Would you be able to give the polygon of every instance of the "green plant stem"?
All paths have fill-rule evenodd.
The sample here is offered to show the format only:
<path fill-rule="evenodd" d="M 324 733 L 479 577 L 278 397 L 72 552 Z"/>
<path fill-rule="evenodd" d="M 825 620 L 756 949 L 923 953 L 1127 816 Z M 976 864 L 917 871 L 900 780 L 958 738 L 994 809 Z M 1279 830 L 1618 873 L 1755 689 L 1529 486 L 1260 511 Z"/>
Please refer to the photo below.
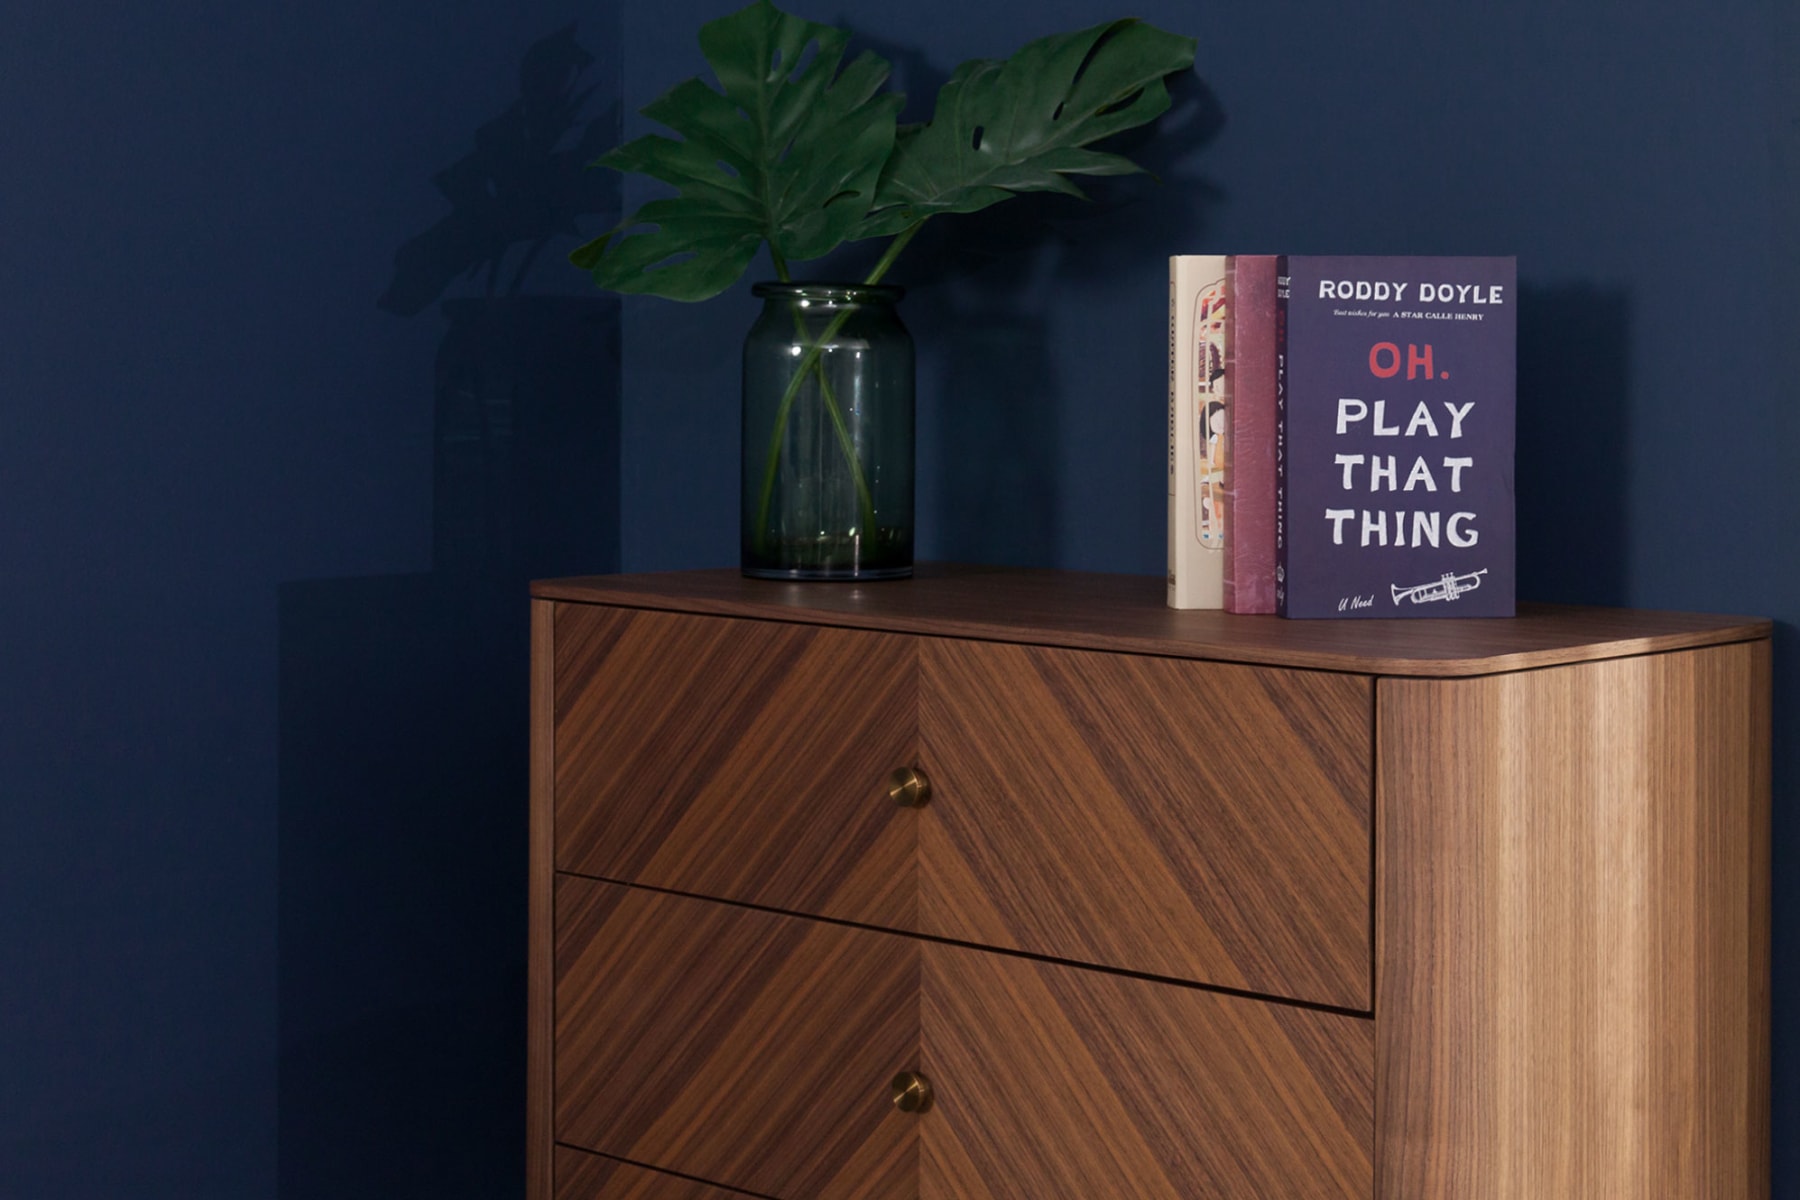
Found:
<path fill-rule="evenodd" d="M 824 407 L 842 451 L 847 459 L 857 495 L 860 521 L 866 537 L 873 538 L 875 534 L 875 513 L 872 494 L 858 454 L 840 407 L 836 402 L 826 374 L 822 356 L 816 360 L 814 369 L 820 385 Z"/>
<path fill-rule="evenodd" d="M 856 480 L 866 529 L 865 536 L 874 538 L 872 499 L 839 410 L 825 382 L 821 358 L 824 346 L 840 332 L 851 312 L 846 309 L 833 318 L 816 340 L 808 344 L 801 360 L 785 390 L 775 416 L 759 497 L 754 538 L 759 551 L 766 552 L 769 514 L 785 429 L 805 376 L 816 368 L 825 392 L 827 407 Z M 879 282 L 928 218 L 923 218 L 896 236 L 863 282 L 863 286 L 873 286 Z M 786 281 L 785 264 L 776 258 L 777 273 Z"/>
<path fill-rule="evenodd" d="M 836 400 L 824 364 L 821 344 L 820 353 L 812 358 L 811 372 L 817 377 L 825 410 L 849 467 L 857 496 L 860 523 L 865 535 L 872 537 L 875 529 L 875 512 L 871 490 L 841 409 Z M 771 452 L 779 459 L 779 444 L 785 429 L 788 407 L 784 405 L 774 431 Z M 784 282 L 791 282 L 786 262 L 771 245 L 772 259 L 779 278 Z M 807 335 L 803 316 L 797 308 L 790 308 L 797 336 L 804 341 Z M 759 549 L 766 550 L 766 506 L 757 526 L 757 542 Z M 802 378 L 808 368 L 802 366 L 795 374 Z M 829 333 L 821 341 L 829 340 Z"/>
<path fill-rule="evenodd" d="M 929 217 L 923 217 L 896 236 L 863 283 L 865 287 L 876 285 L 894 263 L 900 253 L 915 236 Z"/>

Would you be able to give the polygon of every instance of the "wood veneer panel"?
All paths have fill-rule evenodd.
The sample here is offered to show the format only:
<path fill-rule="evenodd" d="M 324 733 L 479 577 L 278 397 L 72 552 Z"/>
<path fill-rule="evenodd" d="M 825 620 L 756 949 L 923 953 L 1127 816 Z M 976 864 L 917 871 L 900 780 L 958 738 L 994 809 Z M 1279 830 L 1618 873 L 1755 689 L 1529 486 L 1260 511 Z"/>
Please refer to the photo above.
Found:
<path fill-rule="evenodd" d="M 933 935 L 1360 1010 L 1371 1007 L 1369 802 L 1372 794 L 1372 682 L 1365 677 L 932 638 L 922 646 L 921 761 L 934 786 L 920 826 L 921 930 Z"/>
<path fill-rule="evenodd" d="M 556 1200 L 753 1200 L 750 1194 L 644 1168 L 564 1146 L 555 1148 Z"/>
<path fill-rule="evenodd" d="M 910 1200 L 917 1195 L 917 1121 L 893 1108 L 886 1086 L 897 1071 L 916 1068 L 919 1045 L 920 944 L 915 939 L 561 875 L 557 885 L 557 1138 L 575 1146 L 789 1200 Z"/>
<path fill-rule="evenodd" d="M 1461 1200 L 1516 1200 L 1520 1197 L 1623 1197 L 1677 1200 L 1764 1200 L 1768 1195 L 1768 958 L 1769 648 L 1761 642 L 1468 681 L 1380 683 L 1377 1150 L 1380 1197 L 1453 1196 Z"/>
<path fill-rule="evenodd" d="M 863 632 L 563 604 L 556 615 L 556 744 L 557 866 L 562 870 L 882 925 L 911 927 L 917 914 L 916 812 L 896 806 L 886 795 L 888 773 L 916 759 L 917 647 L 913 639 Z"/>
<path fill-rule="evenodd" d="M 528 887 L 527 1072 L 526 1152 L 528 1200 L 549 1200 L 552 1194 L 551 1121 L 554 1082 L 552 1067 L 553 1015 L 553 937 L 552 933 L 554 736 L 551 718 L 554 692 L 553 603 L 535 599 L 531 606 Z"/>
<path fill-rule="evenodd" d="M 1372 1186 L 1373 1023 L 1367 1020 L 934 943 L 925 948 L 922 1072 L 934 1083 L 935 1105 L 922 1121 L 920 1200 L 1095 1200 L 1100 1197 L 1175 1200 L 1203 1197 L 1368 1200 Z"/>
<path fill-rule="evenodd" d="M 1462 676 L 1632 655 L 1768 637 L 1771 623 L 1762 619 L 1520 604 L 1518 618 L 1306 621 L 1167 608 L 1163 578 L 921 563 L 915 579 L 864 585 L 820 585 L 744 579 L 738 571 L 718 570 L 538 581 L 533 594 L 556 599 L 924 634 L 1387 675 Z"/>

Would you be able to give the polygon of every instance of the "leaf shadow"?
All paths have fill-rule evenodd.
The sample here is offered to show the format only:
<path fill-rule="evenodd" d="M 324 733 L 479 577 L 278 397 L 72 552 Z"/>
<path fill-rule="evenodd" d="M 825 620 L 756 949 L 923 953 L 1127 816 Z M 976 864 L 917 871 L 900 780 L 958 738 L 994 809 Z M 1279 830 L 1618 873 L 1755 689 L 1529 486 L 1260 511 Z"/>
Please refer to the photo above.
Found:
<path fill-rule="evenodd" d="M 402 316 L 416 316 L 444 294 L 458 278 L 485 276 L 485 295 L 518 295 L 533 263 L 556 236 L 579 236 L 581 218 L 599 215 L 616 219 L 621 196 L 616 172 L 587 169 L 589 164 L 616 141 L 621 119 L 616 101 L 594 117 L 586 114 L 597 86 L 585 82 L 595 57 L 576 41 L 576 26 L 569 24 L 530 45 L 519 67 L 520 92 L 505 110 L 476 129 L 474 149 L 433 176 L 432 183 L 453 208 L 425 231 L 409 239 L 396 250 L 392 280 L 377 302 L 381 308 Z M 501 283 L 502 265 L 521 246 L 504 289 Z"/>

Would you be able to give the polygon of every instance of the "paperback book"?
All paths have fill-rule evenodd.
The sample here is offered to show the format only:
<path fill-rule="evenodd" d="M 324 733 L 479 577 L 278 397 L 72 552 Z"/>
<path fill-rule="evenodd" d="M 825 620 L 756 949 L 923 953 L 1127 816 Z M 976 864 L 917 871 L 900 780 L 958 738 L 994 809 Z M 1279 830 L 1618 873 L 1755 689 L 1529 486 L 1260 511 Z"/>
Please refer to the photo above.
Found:
<path fill-rule="evenodd" d="M 1174 608 L 1218 608 L 1222 607 L 1226 536 L 1224 497 L 1227 468 L 1230 379 L 1226 371 L 1228 344 L 1227 257 L 1222 255 L 1179 255 L 1170 257 L 1169 399 L 1167 561 L 1167 604 Z"/>
<path fill-rule="evenodd" d="M 1514 484 L 1516 264 L 1513 258 L 1283 256 L 1279 271 L 1275 341 L 1278 408 L 1275 600 L 1278 612 L 1287 617 L 1505 617 L 1514 615 Z"/>

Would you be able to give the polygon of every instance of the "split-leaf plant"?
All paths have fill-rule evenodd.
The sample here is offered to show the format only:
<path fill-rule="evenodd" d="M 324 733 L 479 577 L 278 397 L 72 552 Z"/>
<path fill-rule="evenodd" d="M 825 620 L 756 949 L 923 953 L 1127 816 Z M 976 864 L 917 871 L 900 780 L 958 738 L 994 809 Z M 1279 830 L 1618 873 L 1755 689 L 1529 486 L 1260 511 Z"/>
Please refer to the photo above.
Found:
<path fill-rule="evenodd" d="M 765 242 L 778 278 L 790 281 L 790 264 L 821 258 L 848 240 L 891 239 L 863 283 L 878 284 L 926 221 L 943 214 L 971 213 L 1028 191 L 1084 196 L 1072 177 L 1129 174 L 1141 169 L 1123 155 L 1094 148 L 1094 143 L 1151 121 L 1170 107 L 1165 77 L 1191 68 L 1196 42 L 1129 18 L 1031 41 L 1006 60 L 974 59 L 959 66 L 939 91 L 931 120 L 914 126 L 897 123 L 904 97 L 885 89 L 890 65 L 869 51 L 844 64 L 848 33 L 782 12 L 767 0 L 703 25 L 698 41 L 719 87 L 695 77 L 677 85 L 641 111 L 680 137 L 651 134 L 623 143 L 595 165 L 652 176 L 678 192 L 644 204 L 613 229 L 570 255 L 604 289 L 691 301 L 711 298 L 737 282 Z M 807 345 L 776 414 L 755 528 L 763 531 L 788 413 L 809 371 L 826 383 L 818 358 L 841 328 L 842 316 Z M 865 529 L 874 529 L 869 491 L 835 399 L 825 385 L 822 399 L 855 478 Z"/>

